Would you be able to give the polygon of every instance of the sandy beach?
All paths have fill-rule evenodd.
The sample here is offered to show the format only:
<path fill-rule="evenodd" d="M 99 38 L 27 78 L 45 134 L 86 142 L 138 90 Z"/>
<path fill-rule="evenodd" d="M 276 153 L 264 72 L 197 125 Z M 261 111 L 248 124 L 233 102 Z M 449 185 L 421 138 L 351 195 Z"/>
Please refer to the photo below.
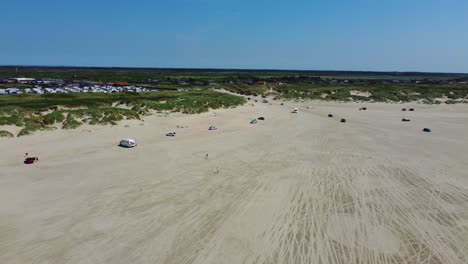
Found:
<path fill-rule="evenodd" d="M 195 115 L 172 114 L 146 117 L 144 121 L 125 121 L 114 127 L 84 126 L 77 129 L 40 132 L 30 136 L 10 139 L 0 138 L 0 246 L 0 264 L 61 264 L 196 263 L 200 264 L 243 263 L 333 263 L 337 264 L 368 263 L 442 263 L 447 264 L 468 263 L 468 105 L 373 104 L 310 102 L 298 103 L 273 101 L 273 105 L 260 103 Z M 116 146 L 121 138 L 135 138 L 139 145 L 135 148 L 127 149 Z M 22 164 L 26 152 L 39 158 L 39 162 L 32 165 Z M 249 121 L 262 115 L 267 120 L 251 125 Z M 415 112 L 401 112 L 402 107 L 415 107 Z M 165 137 L 169 131 L 177 131 L 177 137 Z M 217 131 L 207 131 L 210 124 L 219 127 Z M 432 128 L 432 133 L 422 133 L 424 127 Z M 299 114 L 290 113 L 295 106 L 299 108 Z M 409 118 L 412 122 L 401 122 L 401 118 Z M 358 111 L 361 106 L 366 106 L 368 111 Z M 339 123 L 340 118 L 347 118 L 347 123 Z"/>

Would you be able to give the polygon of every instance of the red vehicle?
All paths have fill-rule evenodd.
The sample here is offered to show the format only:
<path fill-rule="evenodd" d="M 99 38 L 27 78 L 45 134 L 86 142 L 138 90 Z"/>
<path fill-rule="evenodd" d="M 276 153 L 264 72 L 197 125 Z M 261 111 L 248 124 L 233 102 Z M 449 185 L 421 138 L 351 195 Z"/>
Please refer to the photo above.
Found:
<path fill-rule="evenodd" d="M 36 157 L 27 157 L 26 159 L 25 157 L 24 164 L 32 164 L 38 161 L 38 158 Z"/>

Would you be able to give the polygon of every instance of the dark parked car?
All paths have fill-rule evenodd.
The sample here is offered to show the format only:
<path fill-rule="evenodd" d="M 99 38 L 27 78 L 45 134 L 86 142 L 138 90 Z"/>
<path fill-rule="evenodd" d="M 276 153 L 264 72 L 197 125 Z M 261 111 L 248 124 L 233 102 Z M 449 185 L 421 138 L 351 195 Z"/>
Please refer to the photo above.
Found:
<path fill-rule="evenodd" d="M 26 159 L 25 157 L 24 164 L 32 164 L 38 161 L 38 158 L 36 157 L 27 157 Z"/>

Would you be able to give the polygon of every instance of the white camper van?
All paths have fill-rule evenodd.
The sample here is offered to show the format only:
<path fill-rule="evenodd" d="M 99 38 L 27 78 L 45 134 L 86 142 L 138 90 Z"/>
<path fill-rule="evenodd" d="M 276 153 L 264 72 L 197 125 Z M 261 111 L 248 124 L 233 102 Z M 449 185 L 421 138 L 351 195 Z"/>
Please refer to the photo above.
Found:
<path fill-rule="evenodd" d="M 137 146 L 137 144 L 135 140 L 133 139 L 122 139 L 120 142 L 119 146 L 125 147 L 129 148 Z"/>

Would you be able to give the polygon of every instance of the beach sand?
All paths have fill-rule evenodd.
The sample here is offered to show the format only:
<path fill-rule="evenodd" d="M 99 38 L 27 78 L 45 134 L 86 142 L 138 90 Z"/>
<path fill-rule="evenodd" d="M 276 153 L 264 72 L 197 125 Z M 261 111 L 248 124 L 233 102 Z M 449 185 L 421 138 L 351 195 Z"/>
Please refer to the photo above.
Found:
<path fill-rule="evenodd" d="M 149 263 L 294 263 L 298 264 L 313 263 L 468 263 L 468 105 L 421 105 L 337 103 L 313 102 L 297 103 L 273 101 L 273 105 L 260 103 L 195 115 L 176 114 L 146 117 L 144 121 L 125 121 L 114 127 L 84 126 L 78 129 L 40 132 L 30 136 L 0 140 L 0 263 L 10 264 Z M 139 144 L 136 148 L 128 149 L 116 147 L 121 138 L 135 138 Z M 23 165 L 25 152 L 39 157 L 39 162 L 32 165 Z M 267 119 L 251 126 L 250 120 L 263 116 Z M 416 112 L 401 112 L 402 107 L 414 107 Z M 169 131 L 177 131 L 177 137 L 163 136 Z M 217 131 L 207 131 L 210 124 L 219 127 Z M 432 128 L 432 133 L 422 133 L 424 127 Z M 294 107 L 299 107 L 299 114 L 290 113 Z M 346 118 L 348 123 L 340 123 L 339 118 Z M 400 121 L 404 117 L 412 120 L 406 123 Z M 366 105 L 367 111 L 357 110 Z M 335 118 L 326 117 L 331 112 Z"/>

